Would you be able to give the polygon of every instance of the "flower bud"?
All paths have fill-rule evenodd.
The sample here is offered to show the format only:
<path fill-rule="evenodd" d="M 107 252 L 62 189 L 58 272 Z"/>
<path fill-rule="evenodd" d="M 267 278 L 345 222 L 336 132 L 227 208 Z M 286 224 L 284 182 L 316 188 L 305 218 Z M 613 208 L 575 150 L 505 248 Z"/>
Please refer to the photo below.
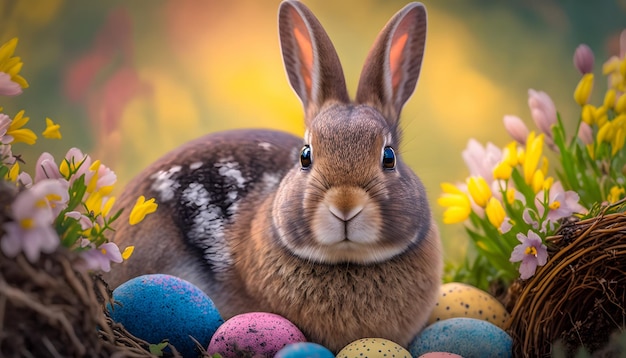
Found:
<path fill-rule="evenodd" d="M 505 115 L 503 119 L 504 125 L 506 130 L 509 134 L 514 140 L 522 145 L 526 143 L 526 138 L 528 137 L 529 131 L 525 124 L 519 117 L 511 115 Z"/>
<path fill-rule="evenodd" d="M 616 91 L 612 88 L 608 90 L 607 91 L 604 98 L 603 105 L 605 107 L 608 109 L 613 109 L 616 104 Z"/>
<path fill-rule="evenodd" d="M 555 105 L 549 95 L 542 91 L 536 91 L 532 89 L 529 89 L 528 94 L 528 104 L 531 111 L 531 115 L 536 125 L 548 138 L 552 138 L 552 126 L 557 123 L 557 113 Z"/>
<path fill-rule="evenodd" d="M 593 83 L 594 77 L 592 73 L 587 73 L 582 77 L 577 86 L 574 93 L 574 99 L 580 106 L 584 106 L 588 101 L 592 91 L 593 87 Z"/>
<path fill-rule="evenodd" d="M 578 137 L 585 145 L 589 145 L 593 143 L 593 134 L 592 129 L 589 124 L 585 122 L 581 122 L 581 123 L 578 130 Z"/>
<path fill-rule="evenodd" d="M 595 124 L 594 123 L 594 115 L 595 109 L 593 105 L 589 104 L 585 104 L 582 108 L 582 110 L 581 117 L 583 122 L 589 125 Z"/>
<path fill-rule="evenodd" d="M 468 190 L 472 198 L 477 205 L 484 208 L 489 200 L 492 196 L 491 190 L 484 178 L 480 177 L 469 177 L 467 183 Z"/>
<path fill-rule="evenodd" d="M 593 72 L 594 59 L 594 55 L 590 47 L 585 44 L 581 44 L 576 48 L 573 59 L 575 66 L 582 75 L 589 73 Z"/>
<path fill-rule="evenodd" d="M 623 93 L 617 100 L 615 104 L 615 111 L 618 113 L 626 113 L 626 93 Z"/>

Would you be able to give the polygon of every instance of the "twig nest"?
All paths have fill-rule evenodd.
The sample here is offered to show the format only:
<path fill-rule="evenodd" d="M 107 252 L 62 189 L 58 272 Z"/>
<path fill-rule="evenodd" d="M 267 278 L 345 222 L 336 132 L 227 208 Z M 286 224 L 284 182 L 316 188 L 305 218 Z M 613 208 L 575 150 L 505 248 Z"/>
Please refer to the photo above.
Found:
<path fill-rule="evenodd" d="M 514 355 L 521 357 L 539 357 L 550 356 L 555 342 L 559 342 L 569 355 L 573 355 L 579 348 L 584 347 L 587 351 L 602 355 L 613 331 L 623 330 L 626 317 L 626 213 L 615 213 L 564 224 L 556 235 L 547 239 L 550 258 L 546 265 L 540 268 L 534 276 L 528 280 L 512 286 L 516 291 L 510 319 L 506 327 L 514 340 Z"/>
<path fill-rule="evenodd" d="M 51 255 L 43 255 L 35 264 L 31 264 L 22 254 L 11 260 L 0 251 L 0 320 L 2 335 L 0 335 L 0 355 L 4 357 L 27 356 L 41 357 L 56 356 L 73 356 L 90 357 L 109 356 L 116 351 L 116 347 L 102 339 L 97 327 L 110 331 L 101 304 L 107 294 L 106 286 L 101 280 L 95 280 L 88 273 L 75 271 L 71 263 L 78 258 L 70 251 L 60 250 Z"/>
<path fill-rule="evenodd" d="M 111 299 L 111 292 L 105 282 L 99 276 L 74 269 L 79 258 L 77 253 L 61 248 L 51 254 L 43 254 L 37 262 L 31 263 L 22 255 L 12 258 L 6 257 L 0 249 L 0 333 L 0 357 L 151 357 L 148 343 L 131 335 L 120 325 L 112 321 L 104 308 L 104 304 Z"/>

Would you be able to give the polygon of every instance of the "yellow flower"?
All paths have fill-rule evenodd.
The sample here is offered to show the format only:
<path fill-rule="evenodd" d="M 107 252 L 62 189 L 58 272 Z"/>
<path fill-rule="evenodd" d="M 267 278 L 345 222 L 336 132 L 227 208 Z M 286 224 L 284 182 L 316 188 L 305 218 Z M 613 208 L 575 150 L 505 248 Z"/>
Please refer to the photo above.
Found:
<path fill-rule="evenodd" d="M 512 173 L 513 168 L 509 165 L 508 161 L 505 159 L 496 166 L 493 171 L 493 175 L 494 179 L 501 180 L 508 180 L 510 177 Z"/>
<path fill-rule="evenodd" d="M 504 149 L 503 154 L 504 161 L 506 161 L 510 167 L 515 167 L 519 162 L 517 144 L 514 140 L 508 144 Z"/>
<path fill-rule="evenodd" d="M 581 115 L 582 121 L 591 126 L 592 125 L 594 124 L 594 114 L 595 108 L 593 105 L 589 104 L 585 104 L 582 108 L 582 113 Z"/>
<path fill-rule="evenodd" d="M 593 86 L 593 80 L 594 78 L 592 73 L 587 73 L 582 77 L 575 90 L 574 94 L 574 98 L 577 103 L 581 106 L 583 106 L 587 103 L 591 93 Z"/>
<path fill-rule="evenodd" d="M 601 126 L 605 123 L 608 122 L 608 115 L 607 108 L 603 106 L 601 106 L 594 109 L 594 120 L 596 124 L 596 125 Z"/>
<path fill-rule="evenodd" d="M 614 187 L 611 187 L 610 191 L 607 197 L 607 200 L 612 204 L 616 202 L 621 199 L 621 198 L 626 192 L 624 188 L 616 186 L 612 186 Z"/>
<path fill-rule="evenodd" d="M 623 92 L 626 88 L 626 77 L 624 73 L 626 70 L 626 56 L 622 59 L 616 56 L 612 56 L 609 60 L 605 62 L 602 69 L 604 74 L 608 77 L 609 88 L 615 89 L 616 91 Z"/>
<path fill-rule="evenodd" d="M 473 177 L 468 178 L 467 186 L 471 197 L 477 205 L 484 208 L 487 204 L 488 200 L 492 197 L 492 193 L 490 188 L 488 184 L 484 178 L 480 177 L 473 176 Z"/>
<path fill-rule="evenodd" d="M 543 173 L 545 177 L 548 173 L 549 166 L 549 162 L 547 158 L 545 157 L 542 158 L 542 163 L 541 170 Z"/>
<path fill-rule="evenodd" d="M 612 151 L 611 155 L 614 156 L 624 147 L 625 141 L 626 140 L 625 136 L 625 132 L 623 128 L 619 127 L 616 132 L 611 142 Z"/>
<path fill-rule="evenodd" d="M 115 197 L 109 197 L 104 204 L 102 208 L 102 216 L 106 217 L 108 216 L 111 209 L 116 200 Z"/>
<path fill-rule="evenodd" d="M 18 177 L 20 168 L 19 166 L 19 162 L 17 161 L 15 161 L 15 162 L 9 171 L 6 173 L 5 178 L 10 181 L 15 182 L 16 182 Z"/>
<path fill-rule="evenodd" d="M 28 88 L 29 86 L 27 82 L 19 73 L 23 65 L 22 60 L 18 57 L 13 57 L 14 52 L 18 42 L 18 38 L 14 38 L 3 44 L 0 48 L 0 72 L 4 72 L 11 76 L 11 81 L 12 81 L 20 85 L 21 88 Z"/>
<path fill-rule="evenodd" d="M 531 132 L 528 137 L 526 145 L 526 149 L 524 158 L 523 169 L 525 182 L 530 185 L 532 184 L 533 178 L 541 157 L 542 153 L 544 138 L 543 133 L 536 137 L 534 132 Z"/>
<path fill-rule="evenodd" d="M 129 218 L 130 225 L 134 225 L 142 221 L 145 217 L 147 215 L 156 211 L 158 204 L 155 203 L 155 199 L 152 198 L 146 201 L 144 196 L 140 196 L 137 200 L 135 205 L 131 211 Z"/>
<path fill-rule="evenodd" d="M 21 142 L 25 143 L 29 145 L 33 145 L 36 141 L 37 137 L 35 133 L 31 130 L 26 128 L 21 128 L 29 121 L 30 117 L 24 117 L 24 110 L 20 110 L 12 120 L 6 133 L 6 135 L 9 135 L 13 137 L 12 143 L 16 143 Z"/>
<path fill-rule="evenodd" d="M 442 183 L 441 186 L 443 192 L 442 196 L 438 199 L 438 204 L 446 209 L 443 215 L 443 222 L 447 224 L 457 223 L 465 221 L 469 216 L 471 212 L 471 204 L 467 195 L 454 185 L 449 183 Z"/>
<path fill-rule="evenodd" d="M 605 94 L 604 100 L 603 102 L 603 106 L 609 109 L 611 109 L 615 106 L 616 102 L 616 91 L 613 89 L 609 89 Z"/>
<path fill-rule="evenodd" d="M 540 170 L 536 170 L 532 178 L 531 186 L 533 190 L 534 193 L 538 193 L 541 190 L 543 190 L 544 184 L 544 175 L 542 171 Z"/>
<path fill-rule="evenodd" d="M 62 138 L 59 128 L 60 130 L 60 126 L 59 124 L 55 124 L 51 119 L 46 117 L 46 128 L 43 132 L 42 134 L 45 138 L 52 139 L 60 139 Z"/>
<path fill-rule="evenodd" d="M 494 227 L 499 228 L 502 224 L 506 216 L 505 211 L 502 205 L 499 200 L 494 197 L 491 197 L 488 202 L 485 208 L 485 213 L 489 221 Z"/>
<path fill-rule="evenodd" d="M 96 192 L 91 193 L 87 198 L 84 203 L 88 211 L 94 215 L 94 216 L 98 216 L 102 213 L 104 197 L 100 191 L 96 191 Z"/>
<path fill-rule="evenodd" d="M 94 192 L 96 189 L 98 178 L 98 170 L 101 164 L 100 160 L 95 160 L 88 169 L 93 173 L 88 183 L 84 183 L 87 185 L 86 192 L 90 193 Z M 102 194 L 105 195 L 107 194 Z"/>
<path fill-rule="evenodd" d="M 516 190 L 515 189 L 511 187 L 506 190 L 506 195 L 507 203 L 511 205 L 514 203 L 515 199 Z"/>
<path fill-rule="evenodd" d="M 125 260 L 129 259 L 133 253 L 134 251 L 134 246 L 127 246 L 122 253 L 122 258 Z"/>
<path fill-rule="evenodd" d="M 623 93 L 617 100 L 615 104 L 615 111 L 618 113 L 626 113 L 626 93 Z"/>
<path fill-rule="evenodd" d="M 599 127 L 599 129 L 597 134 L 597 138 L 596 138 L 598 143 L 606 142 L 610 143 L 612 141 L 614 134 L 613 127 L 610 121 Z"/>

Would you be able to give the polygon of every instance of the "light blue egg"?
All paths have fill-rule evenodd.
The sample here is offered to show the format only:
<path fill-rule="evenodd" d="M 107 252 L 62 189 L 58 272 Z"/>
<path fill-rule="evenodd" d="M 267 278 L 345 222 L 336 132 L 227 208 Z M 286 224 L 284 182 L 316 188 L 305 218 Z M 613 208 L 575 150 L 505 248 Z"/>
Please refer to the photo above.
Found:
<path fill-rule="evenodd" d="M 303 357 L 312 358 L 334 358 L 335 356 L 332 352 L 323 346 L 322 345 L 310 342 L 300 342 L 286 345 L 285 347 L 278 351 L 274 358 L 299 358 Z"/>
<path fill-rule="evenodd" d="M 122 324 L 132 334 L 150 343 L 158 343 L 167 338 L 184 357 L 197 357 L 196 345 L 189 336 L 193 337 L 206 348 L 217 328 L 224 322 L 211 299 L 202 290 L 187 281 L 173 276 L 161 274 L 154 274 L 137 277 L 126 282 L 115 289 L 113 293 L 113 299 L 117 302 L 112 309 L 108 307 L 113 320 Z"/>
<path fill-rule="evenodd" d="M 512 357 L 512 339 L 505 331 L 493 324 L 483 320 L 471 318 L 451 318 L 436 322 L 425 328 L 409 345 L 409 350 L 412 356 L 417 357 L 426 353 L 433 352 L 448 352 L 457 354 L 467 358 L 480 357 Z"/>

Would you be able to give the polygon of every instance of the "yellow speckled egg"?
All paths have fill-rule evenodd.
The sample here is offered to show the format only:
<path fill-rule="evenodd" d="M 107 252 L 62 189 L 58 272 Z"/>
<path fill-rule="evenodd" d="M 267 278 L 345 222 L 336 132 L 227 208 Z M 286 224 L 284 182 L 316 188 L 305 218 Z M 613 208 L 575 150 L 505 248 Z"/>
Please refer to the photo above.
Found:
<path fill-rule="evenodd" d="M 381 338 L 364 338 L 353 342 L 344 347 L 337 355 L 336 358 L 371 358 L 386 357 L 407 358 L 411 358 L 410 352 L 398 344 L 389 340 Z"/>
<path fill-rule="evenodd" d="M 440 288 L 440 295 L 433 311 L 429 319 L 428 324 L 449 318 L 462 317 L 481 319 L 489 322 L 501 328 L 509 317 L 509 314 L 501 303 L 489 294 L 477 288 L 467 284 L 453 282 L 444 284 Z"/>

